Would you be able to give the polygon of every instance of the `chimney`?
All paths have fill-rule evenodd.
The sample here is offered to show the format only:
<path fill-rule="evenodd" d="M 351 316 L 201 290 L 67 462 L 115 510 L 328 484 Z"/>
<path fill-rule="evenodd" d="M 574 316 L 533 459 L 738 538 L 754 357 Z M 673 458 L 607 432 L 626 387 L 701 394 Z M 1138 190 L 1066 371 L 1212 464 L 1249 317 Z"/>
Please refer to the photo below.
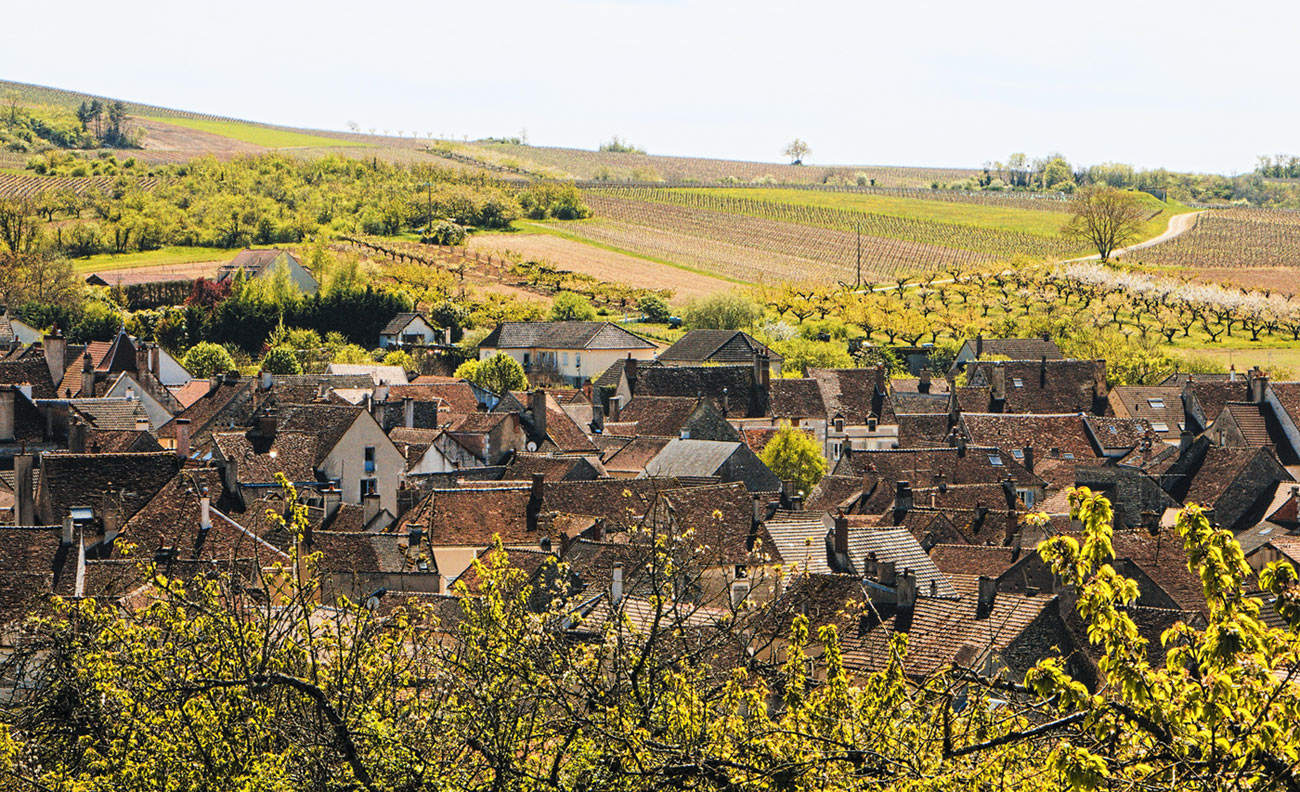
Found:
<path fill-rule="evenodd" d="M 200 531 L 205 534 L 210 531 L 212 525 L 211 521 L 210 498 L 205 488 L 200 499 Z"/>
<path fill-rule="evenodd" d="M 964 434 L 958 432 L 956 439 L 956 445 L 958 453 L 958 457 L 963 457 L 966 455 L 967 447 L 967 442 Z"/>
<path fill-rule="evenodd" d="M 271 390 L 273 386 L 273 375 L 269 370 L 263 369 L 259 373 L 259 389 L 265 392 Z"/>
<path fill-rule="evenodd" d="M 1256 368 L 1250 385 L 1251 401 L 1255 403 L 1263 403 L 1269 382 L 1269 378 L 1268 374 Z"/>
<path fill-rule="evenodd" d="M 627 380 L 630 393 L 634 397 L 636 389 L 636 384 L 638 377 L 638 360 L 630 355 L 625 359 L 624 372 Z"/>
<path fill-rule="evenodd" d="M 403 416 L 403 426 L 408 429 L 414 427 L 414 398 L 407 396 L 402 398 Z"/>
<path fill-rule="evenodd" d="M 221 385 L 222 379 L 221 375 L 218 374 L 214 374 L 209 377 L 209 393 L 213 393 L 217 391 Z"/>
<path fill-rule="evenodd" d="M 754 385 L 762 391 L 767 392 L 770 386 L 770 363 L 768 355 L 763 351 L 755 351 L 753 358 L 753 373 Z"/>
<path fill-rule="evenodd" d="M 2 386 L 0 390 L 0 442 L 13 442 L 15 438 L 15 410 L 16 388 L 12 386 Z"/>
<path fill-rule="evenodd" d="M 153 343 L 149 345 L 149 370 L 157 379 L 161 379 L 161 374 L 160 370 L 161 364 L 161 353 L 158 344 Z"/>
<path fill-rule="evenodd" d="M 1230 364 L 1230 370 L 1229 368 L 1228 378 L 1230 382 L 1235 382 L 1237 378 L 1235 368 L 1235 364 Z M 1191 379 L 1189 374 L 1189 381 Z"/>
<path fill-rule="evenodd" d="M 336 515 L 341 505 L 342 499 L 342 491 L 332 484 L 322 492 L 324 519 L 328 521 Z"/>
<path fill-rule="evenodd" d="M 146 416 L 138 416 L 135 420 L 135 430 L 138 432 L 148 432 L 151 428 L 149 418 Z"/>
<path fill-rule="evenodd" d="M 68 363 L 65 359 L 66 349 L 66 341 L 62 333 L 56 327 L 51 334 L 44 337 L 42 345 L 45 359 L 53 380 L 56 384 L 60 382 Z"/>
<path fill-rule="evenodd" d="M 1001 364 L 996 364 L 991 367 L 990 375 L 991 383 L 991 398 L 998 400 L 1005 400 L 1006 396 L 1005 383 L 1005 369 Z"/>
<path fill-rule="evenodd" d="M 545 477 L 543 473 L 533 473 L 531 477 L 531 485 L 529 499 L 526 506 L 526 528 L 530 531 L 536 531 L 538 527 L 538 519 L 543 505 L 544 493 L 544 483 Z"/>
<path fill-rule="evenodd" d="M 546 420 L 546 392 L 539 388 L 529 393 L 529 408 L 538 440 L 539 447 L 547 437 Z"/>
<path fill-rule="evenodd" d="M 104 529 L 104 544 L 111 546 L 120 532 L 120 516 L 116 507 L 106 507 L 102 516 L 102 520 Z"/>
<path fill-rule="evenodd" d="M 913 493 L 909 482 L 905 481 L 896 482 L 896 493 L 894 503 L 893 518 L 895 526 L 899 524 L 908 512 L 912 510 L 914 505 L 913 498 Z"/>
<path fill-rule="evenodd" d="M 847 556 L 848 552 L 848 521 L 846 517 L 842 512 L 838 512 L 834 518 L 834 526 L 833 547 L 834 551 L 837 556 Z"/>
<path fill-rule="evenodd" d="M 1185 429 L 1180 432 L 1179 442 L 1179 446 L 1178 446 L 1180 454 L 1187 452 L 1194 440 L 1194 436 L 1192 432 L 1186 429 Z"/>
<path fill-rule="evenodd" d="M 67 439 L 69 452 L 79 454 L 86 453 L 86 427 L 80 418 L 74 415 L 69 417 L 68 432 Z"/>
<path fill-rule="evenodd" d="M 363 519 L 363 525 L 369 525 L 379 514 L 381 507 L 381 499 L 378 493 L 371 492 L 362 495 Z"/>
<path fill-rule="evenodd" d="M 74 529 L 74 520 L 71 514 L 67 514 L 64 518 L 62 523 L 61 540 L 62 545 L 69 546 L 73 543 Z"/>
<path fill-rule="evenodd" d="M 149 349 L 146 343 L 141 342 L 139 345 L 134 347 L 135 353 L 135 369 L 138 374 L 142 374 L 149 370 Z"/>
<path fill-rule="evenodd" d="M 375 388 L 374 395 L 369 402 L 369 410 L 372 417 L 382 428 L 384 424 L 385 407 L 387 399 L 387 386 L 379 386 Z M 379 394 L 382 387 L 383 395 Z"/>
<path fill-rule="evenodd" d="M 975 356 L 977 359 L 981 357 L 983 352 L 983 339 L 982 334 L 977 334 L 975 342 Z"/>
<path fill-rule="evenodd" d="M 598 400 L 592 400 L 592 418 L 590 423 L 590 427 L 593 433 L 603 433 L 604 415 L 604 411 Z"/>
<path fill-rule="evenodd" d="M 918 393 L 927 394 L 931 392 L 931 373 L 928 366 L 922 368 L 919 374 Z"/>
<path fill-rule="evenodd" d="M 623 587 L 623 564 L 620 562 L 613 565 L 612 574 L 612 579 L 610 593 L 610 603 L 612 607 L 617 607 L 621 604 L 624 592 Z"/>
<path fill-rule="evenodd" d="M 274 439 L 277 434 L 277 415 L 273 408 L 268 407 L 259 413 L 257 420 L 257 430 L 259 435 L 264 438 Z"/>
<path fill-rule="evenodd" d="M 34 497 L 32 484 L 34 456 L 25 453 L 14 456 L 14 461 L 16 497 L 16 508 L 15 521 L 18 526 L 30 526 L 35 524 L 34 505 Z"/>
<path fill-rule="evenodd" d="M 911 569 L 905 569 L 897 578 L 895 587 L 896 601 L 896 607 L 900 610 L 909 611 L 915 608 L 917 597 L 917 579 Z"/>
<path fill-rule="evenodd" d="M 95 396 L 94 389 L 95 377 L 93 363 L 89 350 L 83 356 L 82 378 L 81 383 L 81 398 L 92 398 Z"/>
<path fill-rule="evenodd" d="M 1040 363 L 1040 368 L 1039 385 L 1040 389 L 1046 387 L 1047 375 L 1047 359 L 1046 355 L 1042 355 Z"/>
<path fill-rule="evenodd" d="M 895 562 L 891 561 L 880 561 L 877 565 L 878 581 L 882 586 L 893 587 L 896 582 L 896 569 Z"/>
<path fill-rule="evenodd" d="M 609 422 L 619 422 L 621 417 L 622 397 L 616 395 L 609 398 Z"/>
<path fill-rule="evenodd" d="M 1034 465 L 1033 446 L 1025 446 L 1022 451 L 1023 455 L 1023 466 L 1030 474 L 1034 473 Z"/>
<path fill-rule="evenodd" d="M 408 527 L 408 547 L 413 548 L 418 548 L 423 540 L 423 528 L 419 525 L 413 524 Z"/>
<path fill-rule="evenodd" d="M 182 418 L 175 419 L 175 451 L 177 456 L 183 460 L 188 459 L 190 455 L 190 419 Z"/>
<path fill-rule="evenodd" d="M 988 618 L 994 607 L 997 590 L 997 582 L 992 578 L 982 574 L 978 580 L 978 594 L 976 618 L 981 619 Z"/>

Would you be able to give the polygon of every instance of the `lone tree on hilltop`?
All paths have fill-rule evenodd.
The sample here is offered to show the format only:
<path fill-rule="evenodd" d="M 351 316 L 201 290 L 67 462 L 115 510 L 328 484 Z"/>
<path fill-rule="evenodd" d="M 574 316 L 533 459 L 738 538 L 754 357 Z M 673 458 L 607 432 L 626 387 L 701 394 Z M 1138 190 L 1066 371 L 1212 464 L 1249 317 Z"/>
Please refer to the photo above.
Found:
<path fill-rule="evenodd" d="M 803 165 L 803 159 L 811 153 L 811 148 L 806 142 L 798 138 L 796 138 L 783 149 L 783 154 L 791 159 L 791 165 Z"/>
<path fill-rule="evenodd" d="M 1086 187 L 1077 191 L 1071 200 L 1072 216 L 1063 228 L 1063 232 L 1067 237 L 1086 242 L 1096 248 L 1102 261 L 1107 261 L 1114 251 L 1131 243 L 1138 238 L 1143 224 L 1142 212 L 1137 194 L 1101 184 Z"/>

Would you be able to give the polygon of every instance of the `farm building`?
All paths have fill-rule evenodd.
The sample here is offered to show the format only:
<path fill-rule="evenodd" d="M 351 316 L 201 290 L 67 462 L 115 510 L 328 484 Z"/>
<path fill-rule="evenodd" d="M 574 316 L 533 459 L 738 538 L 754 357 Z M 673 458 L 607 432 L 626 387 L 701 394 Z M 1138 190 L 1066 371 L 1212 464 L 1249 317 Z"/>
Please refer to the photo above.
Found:
<path fill-rule="evenodd" d="M 486 359 L 499 352 L 509 355 L 521 364 L 528 375 L 549 374 L 576 385 L 597 376 L 619 360 L 630 358 L 649 361 L 658 349 L 655 344 L 611 322 L 555 321 L 551 322 L 503 322 L 479 344 L 479 359 Z"/>
<path fill-rule="evenodd" d="M 444 337 L 444 333 L 433 327 L 421 313 L 404 312 L 398 314 L 380 331 L 379 346 L 383 348 L 392 348 L 416 345 L 431 345 L 439 343 L 450 343 L 450 337 Z"/>

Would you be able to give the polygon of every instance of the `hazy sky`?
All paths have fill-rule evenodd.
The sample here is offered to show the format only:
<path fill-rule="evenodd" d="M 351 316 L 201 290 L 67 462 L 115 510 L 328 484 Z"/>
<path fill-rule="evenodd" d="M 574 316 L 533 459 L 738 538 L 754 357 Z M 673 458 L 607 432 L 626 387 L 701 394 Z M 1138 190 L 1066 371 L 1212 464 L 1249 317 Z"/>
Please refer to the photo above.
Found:
<path fill-rule="evenodd" d="M 592 148 L 615 133 L 654 153 L 776 160 L 785 143 L 799 135 L 813 147 L 809 163 L 975 166 L 1020 150 L 1035 156 L 1059 150 L 1076 163 L 1115 161 L 1185 170 L 1250 171 L 1258 153 L 1300 152 L 1295 84 L 1300 58 L 1293 36 L 1300 27 L 1300 2 L 1230 2 L 896 0 L 892 2 L 677 2 L 673 0 L 513 0 L 294 2 L 15 2 L 3 14 L 8 29 L 0 53 L 0 77 L 203 112 L 298 126 L 341 129 L 352 119 L 363 127 L 472 137 L 526 134 L 533 144 Z"/>

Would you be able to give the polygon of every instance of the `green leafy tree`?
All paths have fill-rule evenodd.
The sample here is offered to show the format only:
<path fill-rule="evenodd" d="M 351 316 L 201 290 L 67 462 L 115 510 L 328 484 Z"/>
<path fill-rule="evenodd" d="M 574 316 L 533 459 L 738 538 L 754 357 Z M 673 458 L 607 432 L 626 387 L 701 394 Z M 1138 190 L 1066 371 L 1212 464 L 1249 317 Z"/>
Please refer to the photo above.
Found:
<path fill-rule="evenodd" d="M 485 389 L 497 394 L 504 394 L 510 391 L 520 391 L 529 389 L 529 383 L 522 366 L 515 359 L 504 353 L 497 353 L 484 360 L 467 362 L 457 369 L 455 376 L 464 378 Z M 471 362 L 473 367 L 467 369 Z"/>
<path fill-rule="evenodd" d="M 287 347 L 277 346 L 270 349 L 264 357 L 261 364 L 262 369 L 276 375 L 298 375 L 303 373 L 302 367 L 294 351 Z"/>
<path fill-rule="evenodd" d="M 684 322 L 688 329 L 718 329 L 735 330 L 749 328 L 762 317 L 763 310 L 754 300 L 738 292 L 722 292 L 694 301 L 687 306 L 684 318 Z"/>
<path fill-rule="evenodd" d="M 414 359 L 409 352 L 402 350 L 396 350 L 386 353 L 382 360 L 382 365 L 399 366 L 408 372 L 417 370 L 417 366 Z"/>
<path fill-rule="evenodd" d="M 194 376 L 199 378 L 208 377 L 235 369 L 235 363 L 231 355 L 223 346 L 210 342 L 204 341 L 196 344 L 186 352 L 181 361 L 182 365 Z"/>
<path fill-rule="evenodd" d="M 570 291 L 562 291 L 557 293 L 550 311 L 550 319 L 557 321 L 575 320 L 582 321 L 590 321 L 596 318 L 596 311 L 587 297 Z"/>
<path fill-rule="evenodd" d="M 807 372 L 808 368 L 850 368 L 854 366 L 854 360 L 849 354 L 845 343 L 841 341 L 822 341 L 812 340 L 801 337 L 796 337 L 783 342 L 776 342 L 771 347 L 784 357 L 782 370 L 796 375 Z"/>
<path fill-rule="evenodd" d="M 806 493 L 811 491 L 828 471 L 828 463 L 815 438 L 806 431 L 796 428 L 785 422 L 759 453 L 759 457 L 769 469 L 782 480 L 793 480 L 798 489 Z"/>
<path fill-rule="evenodd" d="M 648 321 L 658 323 L 667 323 L 671 317 L 671 311 L 669 305 L 665 299 L 655 294 L 646 294 L 639 299 L 637 305 L 643 316 Z"/>
<path fill-rule="evenodd" d="M 118 309 L 103 302 L 93 301 L 87 303 L 79 319 L 69 332 L 68 336 L 70 340 L 79 343 L 97 340 L 109 340 L 116 336 L 123 326 L 122 314 Z"/>

